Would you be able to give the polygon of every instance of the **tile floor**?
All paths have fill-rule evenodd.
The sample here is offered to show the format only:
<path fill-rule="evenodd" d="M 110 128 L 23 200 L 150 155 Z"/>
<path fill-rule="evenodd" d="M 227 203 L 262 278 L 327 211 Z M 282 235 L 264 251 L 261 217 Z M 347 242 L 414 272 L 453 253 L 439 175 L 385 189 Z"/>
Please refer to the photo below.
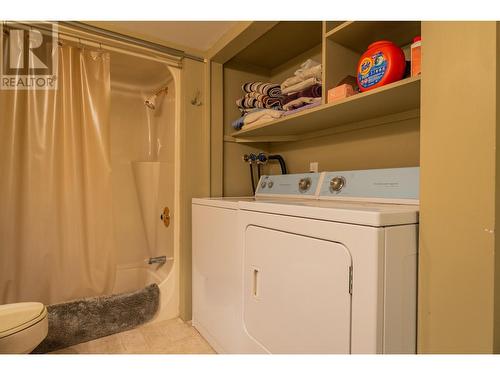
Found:
<path fill-rule="evenodd" d="M 195 328 L 179 319 L 166 320 L 168 321 L 150 323 L 131 330 L 105 337 L 52 352 L 51 354 L 214 354 L 215 352 L 201 336 Z"/>

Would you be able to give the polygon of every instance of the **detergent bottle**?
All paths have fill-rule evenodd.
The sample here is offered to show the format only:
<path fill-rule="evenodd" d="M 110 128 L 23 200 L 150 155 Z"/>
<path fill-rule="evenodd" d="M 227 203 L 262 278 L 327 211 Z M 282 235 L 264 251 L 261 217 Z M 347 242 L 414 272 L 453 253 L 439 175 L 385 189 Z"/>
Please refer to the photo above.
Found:
<path fill-rule="evenodd" d="M 370 44 L 367 51 L 362 55 L 358 63 L 357 72 L 357 80 L 360 91 L 363 92 L 394 82 L 403 78 L 405 71 L 406 63 L 404 54 L 401 48 L 389 41 L 382 40 Z"/>

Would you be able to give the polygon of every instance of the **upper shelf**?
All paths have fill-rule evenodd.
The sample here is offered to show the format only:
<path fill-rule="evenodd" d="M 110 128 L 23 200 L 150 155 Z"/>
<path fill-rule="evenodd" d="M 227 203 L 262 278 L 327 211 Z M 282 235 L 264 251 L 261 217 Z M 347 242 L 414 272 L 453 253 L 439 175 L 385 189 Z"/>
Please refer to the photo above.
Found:
<path fill-rule="evenodd" d="M 358 53 L 363 53 L 371 43 L 380 40 L 390 40 L 400 47 L 411 43 L 414 37 L 420 35 L 421 25 L 420 21 L 349 21 L 343 23 L 325 34 L 326 38 Z"/>
<path fill-rule="evenodd" d="M 322 22 L 318 21 L 281 21 L 270 30 L 233 57 L 232 62 L 241 63 L 257 66 L 268 69 L 273 69 L 287 62 L 294 57 L 320 44 L 322 40 Z"/>
<path fill-rule="evenodd" d="M 326 33 L 330 32 L 330 31 L 344 23 L 346 21 L 325 21 L 326 27 Z"/>
<path fill-rule="evenodd" d="M 262 141 L 272 141 L 279 136 L 284 140 L 295 140 L 300 135 L 376 118 L 412 110 L 420 108 L 420 77 L 412 77 L 372 90 L 349 97 L 330 104 L 326 104 L 272 121 L 232 133 L 232 137 L 242 141 L 250 141 L 258 139 Z"/>

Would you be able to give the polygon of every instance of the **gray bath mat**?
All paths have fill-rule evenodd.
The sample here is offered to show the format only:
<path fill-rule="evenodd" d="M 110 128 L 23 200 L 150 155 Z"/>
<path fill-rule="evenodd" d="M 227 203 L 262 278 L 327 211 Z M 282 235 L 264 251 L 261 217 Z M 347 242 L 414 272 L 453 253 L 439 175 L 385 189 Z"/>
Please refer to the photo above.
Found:
<path fill-rule="evenodd" d="M 48 335 L 32 353 L 46 353 L 130 329 L 146 322 L 153 318 L 159 307 L 159 289 L 156 284 L 152 284 L 136 292 L 89 298 L 51 305 L 47 306 L 48 314 Z"/>

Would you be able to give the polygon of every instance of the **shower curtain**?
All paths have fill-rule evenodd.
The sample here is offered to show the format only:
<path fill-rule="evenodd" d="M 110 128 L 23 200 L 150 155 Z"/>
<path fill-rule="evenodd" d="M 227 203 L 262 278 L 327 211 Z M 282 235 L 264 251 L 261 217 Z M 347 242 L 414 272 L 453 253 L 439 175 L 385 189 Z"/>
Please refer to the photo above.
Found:
<path fill-rule="evenodd" d="M 114 281 L 115 264 L 113 230 L 109 133 L 110 89 L 110 58 L 108 53 L 87 50 L 65 45 L 59 47 L 57 90 L 28 90 L 0 91 L 0 304 L 27 301 L 37 301 L 49 304 L 89 296 L 105 294 L 111 291 Z"/>

